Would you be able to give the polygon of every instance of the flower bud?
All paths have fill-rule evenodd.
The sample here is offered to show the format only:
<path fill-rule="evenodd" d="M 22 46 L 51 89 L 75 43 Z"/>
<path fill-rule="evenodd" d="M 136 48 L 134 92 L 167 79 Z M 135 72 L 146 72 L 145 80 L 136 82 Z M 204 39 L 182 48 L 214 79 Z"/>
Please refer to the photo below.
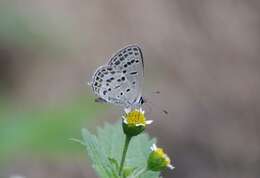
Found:
<path fill-rule="evenodd" d="M 161 171 L 168 167 L 168 168 L 173 169 L 175 168 L 171 165 L 171 161 L 167 154 L 165 154 L 162 148 L 157 148 L 157 147 L 154 143 L 151 148 L 152 152 L 150 154 L 148 158 L 148 170 L 155 171 Z"/>

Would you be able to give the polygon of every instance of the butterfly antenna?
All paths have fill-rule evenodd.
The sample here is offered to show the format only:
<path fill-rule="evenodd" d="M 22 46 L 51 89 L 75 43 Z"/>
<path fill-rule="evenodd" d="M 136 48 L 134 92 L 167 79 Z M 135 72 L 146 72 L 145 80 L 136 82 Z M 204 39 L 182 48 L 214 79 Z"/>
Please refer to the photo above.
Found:
<path fill-rule="evenodd" d="M 157 91 L 152 92 L 155 94 L 160 94 L 161 93 L 158 89 Z"/>
<path fill-rule="evenodd" d="M 164 109 L 159 105 L 155 104 L 157 103 L 151 102 L 154 106 L 160 110 L 161 113 L 162 111 L 163 115 L 164 116 L 165 116 L 169 114 L 168 110 Z"/>
<path fill-rule="evenodd" d="M 149 106 L 151 112 L 152 110 L 152 108 L 150 104 L 151 104 L 157 108 L 159 108 L 159 110 L 161 110 L 163 114 L 164 115 L 168 115 L 169 114 L 168 110 L 164 109 L 160 106 L 148 99 L 149 100 L 147 103 L 147 98 L 145 98 L 145 104 L 146 102 L 148 107 Z M 153 92 L 151 93 L 153 94 L 157 94 L 155 95 L 162 93 L 158 90 Z M 147 104 L 150 103 L 149 105 Z"/>
<path fill-rule="evenodd" d="M 151 115 L 152 111 L 152 108 L 150 104 L 146 102 L 145 101 L 145 105 L 147 108 L 147 113 L 146 111 L 147 115 Z"/>

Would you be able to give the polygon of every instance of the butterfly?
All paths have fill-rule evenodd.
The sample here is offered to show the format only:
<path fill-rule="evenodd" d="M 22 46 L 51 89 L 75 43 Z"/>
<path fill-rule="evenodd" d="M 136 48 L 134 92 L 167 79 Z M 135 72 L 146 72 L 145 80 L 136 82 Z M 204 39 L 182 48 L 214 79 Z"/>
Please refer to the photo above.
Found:
<path fill-rule="evenodd" d="M 129 45 L 117 51 L 109 60 L 108 63 L 97 68 L 92 77 L 92 80 L 89 84 L 92 88 L 94 92 L 98 97 L 97 101 L 107 102 L 116 105 L 126 108 L 137 108 L 141 106 L 144 102 L 142 95 L 142 87 L 144 75 L 144 66 L 143 57 L 141 49 L 138 45 Z"/>

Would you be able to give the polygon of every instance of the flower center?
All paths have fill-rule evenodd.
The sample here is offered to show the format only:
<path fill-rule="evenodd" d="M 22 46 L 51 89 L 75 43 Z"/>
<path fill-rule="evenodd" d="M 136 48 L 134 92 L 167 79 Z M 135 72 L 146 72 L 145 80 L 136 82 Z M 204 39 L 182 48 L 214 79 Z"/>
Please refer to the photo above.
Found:
<path fill-rule="evenodd" d="M 155 151 L 159 156 L 164 158 L 167 165 L 171 164 L 170 163 L 170 160 L 168 156 L 166 156 L 168 155 L 164 153 L 163 149 L 159 148 L 158 147 Z"/>
<path fill-rule="evenodd" d="M 145 121 L 146 121 L 145 117 L 143 113 L 137 110 L 133 110 L 135 111 L 132 111 L 126 115 L 127 123 L 130 124 L 141 124 L 145 125 Z"/>

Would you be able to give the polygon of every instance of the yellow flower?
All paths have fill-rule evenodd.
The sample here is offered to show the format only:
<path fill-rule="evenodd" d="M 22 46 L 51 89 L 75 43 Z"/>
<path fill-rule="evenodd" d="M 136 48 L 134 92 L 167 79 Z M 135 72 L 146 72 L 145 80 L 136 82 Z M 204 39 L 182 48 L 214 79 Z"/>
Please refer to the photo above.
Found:
<path fill-rule="evenodd" d="M 171 161 L 167 154 L 164 152 L 162 148 L 158 148 L 154 143 L 151 148 L 152 151 L 149 156 L 148 161 L 148 169 L 154 171 L 160 171 L 166 168 L 174 169 L 175 168 L 171 165 Z"/>
<path fill-rule="evenodd" d="M 139 134 L 143 131 L 144 131 L 145 127 L 153 122 L 152 120 L 146 120 L 145 113 L 141 108 L 139 109 L 135 109 L 133 110 L 129 109 L 125 109 L 125 113 L 122 117 L 123 121 L 123 129 L 125 134 L 129 136 L 135 136 Z"/>

